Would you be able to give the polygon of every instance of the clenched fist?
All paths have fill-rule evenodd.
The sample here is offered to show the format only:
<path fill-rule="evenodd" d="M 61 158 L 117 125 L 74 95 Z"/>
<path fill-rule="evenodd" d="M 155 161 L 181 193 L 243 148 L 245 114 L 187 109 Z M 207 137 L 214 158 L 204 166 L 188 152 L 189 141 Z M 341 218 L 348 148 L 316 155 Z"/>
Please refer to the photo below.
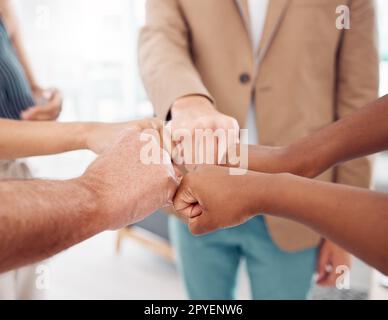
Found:
<path fill-rule="evenodd" d="M 140 221 L 158 209 L 171 204 L 179 182 L 171 163 L 170 156 L 161 148 L 155 137 L 149 136 L 149 141 L 142 141 L 140 129 L 131 128 L 124 130 L 118 140 L 109 148 L 89 167 L 80 181 L 93 192 L 97 200 L 99 217 L 105 223 L 109 222 L 109 229 L 116 229 Z M 142 148 L 147 144 L 160 151 L 160 156 L 164 158 L 164 162 L 159 163 L 145 163 L 141 158 Z"/>
<path fill-rule="evenodd" d="M 173 153 L 173 159 L 176 163 L 190 165 L 195 164 L 219 164 L 223 161 L 228 146 L 235 144 L 239 141 L 239 126 L 236 119 L 221 113 L 217 111 L 212 103 L 205 97 L 193 95 L 180 98 L 173 105 L 171 109 L 172 120 L 171 123 L 172 141 L 183 150 L 177 154 Z M 193 168 L 189 166 L 188 169 Z"/>
<path fill-rule="evenodd" d="M 174 207 L 178 214 L 187 218 L 190 231 L 194 234 L 205 234 L 223 228 L 239 225 L 245 222 L 259 212 L 264 212 L 266 195 L 267 191 L 266 185 L 269 175 L 247 171 L 249 172 L 244 175 L 230 175 L 228 168 L 213 166 L 205 166 L 196 169 L 186 175 L 183 179 L 174 199 Z"/>

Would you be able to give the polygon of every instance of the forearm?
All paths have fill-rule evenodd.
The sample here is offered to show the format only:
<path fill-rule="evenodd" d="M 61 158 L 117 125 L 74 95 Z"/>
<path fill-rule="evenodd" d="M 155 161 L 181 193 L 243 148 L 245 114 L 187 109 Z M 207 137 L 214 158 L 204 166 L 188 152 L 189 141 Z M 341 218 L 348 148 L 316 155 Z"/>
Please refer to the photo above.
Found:
<path fill-rule="evenodd" d="M 23 68 L 24 72 L 31 87 L 34 91 L 38 87 L 37 82 L 32 71 L 32 69 L 28 60 L 22 41 L 19 24 L 16 14 L 11 1 L 7 0 L 2 2 L 2 6 L 1 7 L 2 11 L 1 13 L 7 28 L 8 34 L 14 48 L 19 61 Z"/>
<path fill-rule="evenodd" d="M 386 124 L 388 123 L 388 95 L 369 104 L 357 112 L 299 140 L 289 146 L 281 148 L 268 148 L 261 146 L 249 146 L 249 169 L 255 171 L 274 173 L 287 172 L 306 177 L 312 178 L 317 176 L 333 166 L 346 161 L 388 149 L 388 128 Z"/>
<path fill-rule="evenodd" d="M 95 198 L 92 192 L 82 184 L 81 180 L 75 180 L 58 182 L 50 181 L 31 181 L 0 182 L 0 272 L 44 259 L 81 241 L 103 230 L 96 208 Z"/>
<path fill-rule="evenodd" d="M 337 54 L 337 63 L 334 104 L 334 115 L 335 119 L 342 119 L 356 113 L 364 106 L 377 99 L 379 90 L 379 50 L 377 41 L 377 25 L 376 2 L 373 0 L 350 0 L 349 5 L 351 20 L 351 28 L 347 30 L 343 30 Z M 338 183 L 365 188 L 369 188 L 371 183 L 373 162 L 371 158 L 361 157 L 356 160 L 339 163 L 333 171 L 333 181 Z M 358 128 L 353 128 L 355 137 L 357 133 L 364 134 Z"/>
<path fill-rule="evenodd" d="M 388 230 L 388 195 L 357 188 L 315 181 L 287 174 L 268 175 L 267 189 L 264 197 L 256 194 L 258 208 L 276 216 L 294 220 L 308 226 L 367 262 L 375 266 L 384 272 L 388 274 L 388 244 L 386 237 Z M 263 184 L 259 180 L 258 184 L 262 189 Z"/>
<path fill-rule="evenodd" d="M 88 131 L 92 130 L 96 124 L 90 123 L 69 123 L 17 121 L 0 119 L 0 159 L 13 159 L 22 157 L 53 154 L 86 148 L 86 135 Z"/>
<path fill-rule="evenodd" d="M 289 147 L 289 154 L 291 158 L 297 155 L 305 159 L 300 162 L 304 162 L 311 172 L 311 176 L 315 176 L 336 164 L 378 152 L 388 148 L 388 130 L 387 126 L 388 118 L 388 96 L 384 96 L 378 100 L 371 103 L 352 115 L 348 116 L 325 128 L 297 142 Z"/>
<path fill-rule="evenodd" d="M 139 58 L 139 67 L 141 76 L 150 99 L 154 106 L 156 114 L 160 119 L 166 119 L 172 105 L 177 99 L 185 96 L 199 94 L 210 98 L 210 94 L 204 85 L 198 72 L 193 62 L 190 45 L 190 32 L 189 27 L 180 6 L 179 1 L 170 1 L 148 0 L 146 4 L 146 21 L 145 25 L 141 30 L 139 36 L 138 54 Z"/>

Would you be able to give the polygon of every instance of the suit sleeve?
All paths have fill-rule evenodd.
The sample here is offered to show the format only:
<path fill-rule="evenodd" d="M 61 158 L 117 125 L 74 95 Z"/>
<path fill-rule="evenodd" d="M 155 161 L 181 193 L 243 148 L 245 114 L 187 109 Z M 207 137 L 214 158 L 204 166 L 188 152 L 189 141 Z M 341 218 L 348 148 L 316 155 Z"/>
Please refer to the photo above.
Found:
<path fill-rule="evenodd" d="M 338 54 L 338 64 L 336 106 L 336 110 L 337 118 L 340 119 L 356 111 L 378 97 L 379 69 L 379 61 L 377 39 L 375 4 L 373 0 L 350 0 L 350 29 L 343 31 L 341 43 Z M 369 187 L 372 167 L 371 158 L 363 158 L 345 163 L 338 166 L 335 171 L 335 180 L 339 183 L 361 187 Z"/>
<path fill-rule="evenodd" d="M 189 95 L 203 95 L 213 102 L 213 99 L 204 85 L 192 59 L 190 47 L 190 31 L 179 4 L 179 0 L 147 0 L 146 7 L 146 23 L 140 33 L 138 51 L 140 73 L 148 95 L 155 109 L 157 116 L 163 119 L 168 117 L 170 108 L 174 101 L 181 97 Z"/>

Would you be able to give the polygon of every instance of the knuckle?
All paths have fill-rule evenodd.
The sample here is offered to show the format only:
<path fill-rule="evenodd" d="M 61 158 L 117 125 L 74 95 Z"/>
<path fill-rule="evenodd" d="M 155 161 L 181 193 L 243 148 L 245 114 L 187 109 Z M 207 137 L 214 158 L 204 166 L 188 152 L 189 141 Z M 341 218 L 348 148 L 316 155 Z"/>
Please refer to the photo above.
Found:
<path fill-rule="evenodd" d="M 190 231 L 193 235 L 200 235 L 201 233 L 201 231 L 199 225 L 196 223 L 189 223 L 189 227 Z"/>

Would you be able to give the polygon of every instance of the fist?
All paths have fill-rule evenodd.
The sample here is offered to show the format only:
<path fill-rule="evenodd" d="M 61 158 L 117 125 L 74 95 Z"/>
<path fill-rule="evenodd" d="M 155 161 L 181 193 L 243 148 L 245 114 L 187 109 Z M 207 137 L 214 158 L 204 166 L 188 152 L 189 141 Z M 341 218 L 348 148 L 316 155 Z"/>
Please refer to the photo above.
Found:
<path fill-rule="evenodd" d="M 94 192 L 98 201 L 98 205 L 102 220 L 108 221 L 110 229 L 116 229 L 140 221 L 158 209 L 171 204 L 179 182 L 171 163 L 170 156 L 162 149 L 154 136 L 149 136 L 149 141 L 142 141 L 140 130 L 133 128 L 124 130 L 116 142 L 91 164 L 82 178 L 83 182 Z M 158 151 L 164 160 L 159 163 L 145 163 L 141 158 L 142 150 L 146 145 Z"/>
<path fill-rule="evenodd" d="M 194 234 L 205 234 L 223 228 L 239 225 L 245 222 L 260 211 L 260 204 L 264 207 L 264 203 L 260 199 L 260 195 L 265 193 L 265 175 L 251 172 L 244 175 L 230 175 L 228 168 L 213 166 L 204 166 L 195 169 L 184 177 L 174 199 L 174 207 L 178 214 L 187 218 L 189 229 Z M 258 182 L 262 183 L 261 188 Z"/>
<path fill-rule="evenodd" d="M 180 164 L 219 164 L 224 158 L 226 151 L 228 145 L 237 143 L 239 138 L 239 127 L 237 121 L 233 118 L 218 112 L 207 98 L 200 96 L 188 96 L 177 100 L 172 107 L 171 111 L 172 115 L 171 127 L 172 139 L 182 151 L 178 153 L 172 153 L 174 161 Z M 209 138 L 205 138 L 207 134 Z M 206 139 L 205 143 L 202 142 Z"/>

